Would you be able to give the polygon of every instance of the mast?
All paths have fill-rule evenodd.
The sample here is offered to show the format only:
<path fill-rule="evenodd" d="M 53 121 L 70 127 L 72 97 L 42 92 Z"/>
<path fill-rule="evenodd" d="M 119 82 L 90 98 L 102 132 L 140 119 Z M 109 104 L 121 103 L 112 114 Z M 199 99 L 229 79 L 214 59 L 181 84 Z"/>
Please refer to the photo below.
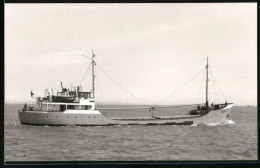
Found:
<path fill-rule="evenodd" d="M 205 68 L 206 68 L 206 108 L 208 111 L 208 80 L 209 82 L 208 75 L 208 56 L 207 58 L 207 64 Z"/>
<path fill-rule="evenodd" d="M 94 72 L 95 74 L 94 69 L 95 63 L 94 58 L 96 55 L 95 56 L 93 49 L 92 51 L 92 63 L 91 61 L 92 65 L 92 88 L 93 98 L 95 98 L 95 75 Z"/>

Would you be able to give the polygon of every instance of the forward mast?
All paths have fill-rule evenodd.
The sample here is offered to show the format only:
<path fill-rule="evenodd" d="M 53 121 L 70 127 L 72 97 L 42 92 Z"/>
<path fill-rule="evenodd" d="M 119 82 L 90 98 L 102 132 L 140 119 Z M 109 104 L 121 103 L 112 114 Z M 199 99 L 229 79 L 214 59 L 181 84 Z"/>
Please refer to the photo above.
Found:
<path fill-rule="evenodd" d="M 92 65 L 92 93 L 94 99 L 95 97 L 95 66 L 96 64 L 94 60 L 94 56 L 95 57 L 97 56 L 95 55 L 93 49 L 92 52 L 92 60 L 91 58 L 92 62 L 91 61 Z"/>
<path fill-rule="evenodd" d="M 205 68 L 206 68 L 206 109 L 209 110 L 208 105 L 208 80 L 209 82 L 208 75 L 208 66 L 209 68 L 208 61 L 208 56 L 207 58 L 207 64 Z"/>

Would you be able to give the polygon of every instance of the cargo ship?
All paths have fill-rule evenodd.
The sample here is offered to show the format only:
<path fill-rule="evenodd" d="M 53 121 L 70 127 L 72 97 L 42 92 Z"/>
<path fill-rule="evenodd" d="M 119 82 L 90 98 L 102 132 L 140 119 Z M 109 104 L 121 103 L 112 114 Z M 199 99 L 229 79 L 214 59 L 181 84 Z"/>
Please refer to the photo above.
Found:
<path fill-rule="evenodd" d="M 103 126 L 126 125 L 185 125 L 200 124 L 221 123 L 225 123 L 228 119 L 233 103 L 228 103 L 216 104 L 209 106 L 208 99 L 208 59 L 207 57 L 206 72 L 206 99 L 205 103 L 196 105 L 195 109 L 191 109 L 187 114 L 175 116 L 154 116 L 153 113 L 157 108 L 163 108 L 163 106 L 158 106 L 148 105 L 145 107 L 133 107 L 129 109 L 138 109 L 142 108 L 151 111 L 151 116 L 147 117 L 138 117 L 116 118 L 108 117 L 102 114 L 108 110 L 113 110 L 113 108 L 96 108 L 95 103 L 95 71 L 94 71 L 96 63 L 94 58 L 96 56 L 92 50 L 92 57 L 90 58 L 92 66 L 92 87 L 91 91 L 83 91 L 82 87 L 78 86 L 72 89 L 63 88 L 61 81 L 62 91 L 54 95 L 52 91 L 46 90 L 48 94 L 43 97 L 36 97 L 37 107 L 27 107 L 26 103 L 22 110 L 18 110 L 19 118 L 22 125 L 36 125 L 63 126 L 67 125 L 84 126 Z M 114 108 L 120 110 L 128 109 L 130 108 Z"/>

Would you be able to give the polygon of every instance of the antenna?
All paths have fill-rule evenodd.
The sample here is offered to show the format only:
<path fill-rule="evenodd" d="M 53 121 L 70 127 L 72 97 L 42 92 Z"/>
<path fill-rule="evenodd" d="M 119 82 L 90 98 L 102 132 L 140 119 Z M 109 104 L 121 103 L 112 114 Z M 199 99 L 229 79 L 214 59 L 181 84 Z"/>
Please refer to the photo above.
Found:
<path fill-rule="evenodd" d="M 60 81 L 62 90 L 63 93 L 63 86 L 62 81 Z"/>

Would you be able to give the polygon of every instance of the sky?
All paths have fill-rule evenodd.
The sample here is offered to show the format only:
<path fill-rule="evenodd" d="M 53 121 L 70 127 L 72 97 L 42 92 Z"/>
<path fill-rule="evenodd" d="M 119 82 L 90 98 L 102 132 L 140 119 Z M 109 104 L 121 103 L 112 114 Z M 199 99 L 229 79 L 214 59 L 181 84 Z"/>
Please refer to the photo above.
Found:
<path fill-rule="evenodd" d="M 96 101 L 117 104 L 127 103 L 136 104 L 192 104 L 205 102 L 205 72 L 206 58 L 209 57 L 209 101 L 217 103 L 232 102 L 236 105 L 257 105 L 257 3 L 182 3 L 128 4 L 5 4 L 5 103 L 21 103 L 34 101 L 30 95 L 31 89 L 36 96 L 43 96 L 46 88 L 53 88 L 55 92 L 61 90 L 60 80 L 65 88 L 78 85 L 82 79 L 82 86 L 89 91 L 91 87 L 91 71 L 83 78 L 88 68 L 90 61 L 81 55 L 91 57 L 92 48 L 96 55 Z M 115 84 L 114 79 L 121 87 Z M 110 76 L 110 79 L 104 72 Z"/>

